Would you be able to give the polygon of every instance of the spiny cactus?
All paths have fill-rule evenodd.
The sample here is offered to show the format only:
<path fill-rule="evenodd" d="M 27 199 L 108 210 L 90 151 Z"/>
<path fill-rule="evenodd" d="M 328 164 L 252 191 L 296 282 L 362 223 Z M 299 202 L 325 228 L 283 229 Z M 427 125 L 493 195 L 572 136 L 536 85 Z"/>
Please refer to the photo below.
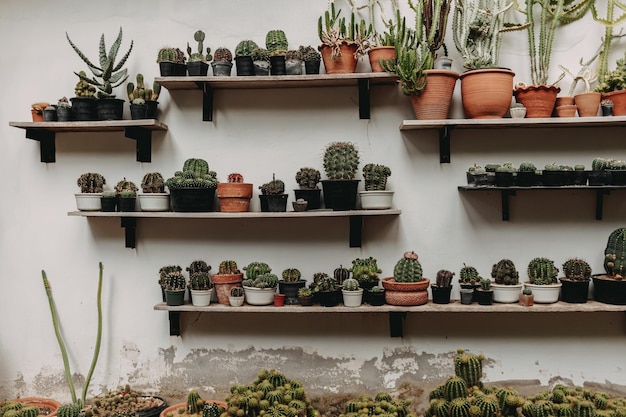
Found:
<path fill-rule="evenodd" d="M 252 55 L 252 51 L 258 47 L 257 43 L 251 40 L 241 40 L 237 45 L 235 49 L 235 55 L 236 57 L 241 56 L 248 56 Z"/>
<path fill-rule="evenodd" d="M 492 417 L 497 416 L 500 410 L 499 403 L 497 397 L 493 394 L 484 395 L 475 397 L 474 404 L 480 411 L 480 417 Z"/>
<path fill-rule="evenodd" d="M 337 291 L 339 288 L 339 283 L 333 278 L 324 273 L 320 273 L 317 277 L 314 275 L 314 284 L 313 288 L 318 292 L 328 292 Z"/>
<path fill-rule="evenodd" d="M 146 173 L 143 178 L 141 184 L 142 191 L 145 193 L 163 193 L 165 186 L 165 181 L 162 175 L 158 172 L 154 172 L 152 173 Z"/>
<path fill-rule="evenodd" d="M 464 263 L 462 268 L 461 268 L 459 276 L 459 280 L 461 284 L 469 284 L 471 285 L 478 284 L 482 278 L 475 267 L 468 265 Z"/>
<path fill-rule="evenodd" d="M 382 190 L 386 190 L 387 178 L 391 175 L 391 171 L 389 167 L 382 165 L 378 164 L 368 163 L 363 168 L 364 186 L 366 191 Z"/>
<path fill-rule="evenodd" d="M 377 264 L 377 260 L 371 256 L 363 259 L 357 258 L 352 261 L 352 267 L 350 270 L 353 278 L 360 282 L 365 282 L 378 281 L 378 276 L 382 271 Z"/>
<path fill-rule="evenodd" d="M 537 169 L 535 165 L 531 162 L 522 162 L 519 166 L 518 170 L 520 171 L 518 172 L 535 172 Z"/>
<path fill-rule="evenodd" d="M 201 260 L 196 260 L 191 263 L 189 267 L 186 268 L 186 272 L 187 271 L 191 274 L 199 272 L 204 272 L 208 273 L 211 269 L 211 266 L 206 263 L 205 261 Z"/>
<path fill-rule="evenodd" d="M 454 361 L 455 375 L 464 379 L 468 387 L 473 387 L 475 386 L 480 388 L 482 385 L 481 381 L 482 375 L 482 363 L 485 358 L 482 354 L 478 355 L 467 352 L 462 349 L 458 349 Z"/>
<path fill-rule="evenodd" d="M 222 275 L 239 274 L 240 272 L 239 270 L 236 262 L 232 260 L 224 260 L 226 261 L 221 261 L 219 265 L 218 274 Z"/>
<path fill-rule="evenodd" d="M 243 297 L 244 295 L 244 291 L 242 287 L 238 286 L 231 288 L 230 292 L 230 296 L 233 297 Z"/>
<path fill-rule="evenodd" d="M 223 47 L 220 47 L 215 50 L 213 61 L 219 61 L 232 62 L 232 55 L 231 51 L 227 48 Z"/>
<path fill-rule="evenodd" d="M 57 416 L 60 417 L 77 417 L 80 415 L 81 409 L 80 405 L 76 404 L 65 404 L 60 406 L 57 410 Z M 6 412 L 5 415 L 6 417 Z"/>
<path fill-rule="evenodd" d="M 130 102 L 132 102 L 137 99 L 149 100 L 156 101 L 160 94 L 161 87 L 159 83 L 155 81 L 153 83 L 153 88 L 149 89 L 145 88 L 144 83 L 144 78 L 142 74 L 138 73 L 136 77 L 137 82 L 137 86 L 130 81 L 127 85 L 127 94 Z"/>
<path fill-rule="evenodd" d="M 456 398 L 450 401 L 448 412 L 449 417 L 470 417 L 470 403 L 467 398 Z"/>
<path fill-rule="evenodd" d="M 194 33 L 194 39 L 198 44 L 197 48 L 197 52 L 192 53 L 192 49 L 187 42 L 187 52 L 189 56 L 189 62 L 207 62 L 213 59 L 212 55 L 210 54 L 211 48 L 207 47 L 206 52 L 206 57 L 204 54 L 204 48 L 203 43 L 205 39 L 205 33 L 201 30 L 199 30 Z"/>
<path fill-rule="evenodd" d="M 320 61 L 321 59 L 321 55 L 316 49 L 309 45 L 307 46 L 299 46 L 298 50 L 299 50 L 301 56 L 304 61 Z"/>
<path fill-rule="evenodd" d="M 184 290 L 186 287 L 186 280 L 182 272 L 178 271 L 172 271 L 165 274 L 163 282 L 165 290 L 170 290 L 175 291 Z"/>
<path fill-rule="evenodd" d="M 203 405 L 202 412 L 202 417 L 220 417 L 221 415 L 225 410 L 217 404 L 214 402 L 208 402 Z"/>
<path fill-rule="evenodd" d="M 75 86 L 74 90 L 76 97 L 94 97 L 96 92 L 96 88 L 86 81 L 85 82 L 86 75 L 85 71 L 80 71 L 78 74 L 79 80 Z"/>
<path fill-rule="evenodd" d="M 557 277 L 559 271 L 554 264 L 554 261 L 544 257 L 538 257 L 533 259 L 529 262 L 527 270 L 530 283 L 538 285 L 546 285 L 558 283 Z"/>
<path fill-rule="evenodd" d="M 228 175 L 227 181 L 230 183 L 243 183 L 244 178 L 243 177 L 241 174 L 237 173 L 232 173 Z"/>
<path fill-rule="evenodd" d="M 444 383 L 444 387 L 443 389 L 446 401 L 451 401 L 456 398 L 465 398 L 468 393 L 468 386 L 466 382 L 463 378 L 456 376 L 450 378 Z"/>
<path fill-rule="evenodd" d="M 255 48 L 252 52 L 252 57 L 253 61 L 262 61 L 269 62 L 270 58 L 270 54 L 268 50 L 264 48 Z"/>
<path fill-rule="evenodd" d="M 394 267 L 394 278 L 396 282 L 418 282 L 422 280 L 422 267 L 418 259 L 418 255 L 413 251 L 409 252 L 405 252 L 403 258 L 398 261 Z"/>
<path fill-rule="evenodd" d="M 282 277 L 283 281 L 288 282 L 296 282 L 300 281 L 301 277 L 301 273 L 298 269 L 294 268 L 288 268 L 282 271 Z"/>
<path fill-rule="evenodd" d="M 301 189 L 318 189 L 318 184 L 321 178 L 321 174 L 319 170 L 312 168 L 304 167 L 299 170 L 296 174 L 295 178 Z"/>
<path fill-rule="evenodd" d="M 341 284 L 350 277 L 350 270 L 340 265 L 339 267 L 334 269 L 333 274 L 334 279 L 339 283 Z"/>
<path fill-rule="evenodd" d="M 273 180 L 260 186 L 259 187 L 263 195 L 271 195 L 284 194 L 285 186 L 283 181 L 275 179 L 275 174 L 273 174 Z"/>
<path fill-rule="evenodd" d="M 166 276 L 171 272 L 181 272 L 182 274 L 182 269 L 180 266 L 176 265 L 168 265 L 161 267 L 159 271 L 159 285 L 164 288 L 166 287 L 165 280 Z"/>
<path fill-rule="evenodd" d="M 326 174 L 329 179 L 354 179 L 357 171 L 360 160 L 359 152 L 353 143 L 339 141 L 331 143 L 325 148 L 323 160 L 323 164 Z"/>
<path fill-rule="evenodd" d="M 208 163 L 205 159 L 190 158 L 185 161 L 183 166 L 183 170 L 175 172 L 174 177 L 168 178 L 166 184 L 170 189 L 175 188 L 217 188 L 217 175 L 215 171 L 210 171 Z"/>
<path fill-rule="evenodd" d="M 138 189 L 134 182 L 127 180 L 125 177 L 117 183 L 115 187 L 114 187 L 117 193 L 120 194 L 124 191 L 137 191 Z"/>
<path fill-rule="evenodd" d="M 199 412 L 200 411 L 202 407 L 202 403 L 198 403 L 201 402 L 200 397 L 197 391 L 193 390 L 191 391 L 190 391 L 187 397 L 187 413 L 191 414 L 195 414 Z"/>
<path fill-rule="evenodd" d="M 81 193 L 101 193 L 103 190 L 103 186 L 106 182 L 105 178 L 101 174 L 97 173 L 84 173 L 79 177 L 76 184 L 80 187 Z"/>
<path fill-rule="evenodd" d="M 506 285 L 517 285 L 519 282 L 519 274 L 512 260 L 506 259 L 502 259 L 497 263 L 493 265 L 491 275 L 495 280 L 495 284 Z"/>
<path fill-rule="evenodd" d="M 484 291 L 490 291 L 492 282 L 490 279 L 485 278 L 481 278 L 479 282 L 480 286 L 480 289 Z"/>
<path fill-rule="evenodd" d="M 268 264 L 261 262 L 254 261 L 256 262 L 252 262 L 243 268 L 246 275 L 246 279 L 255 280 L 258 275 L 265 274 L 271 272 L 271 269 Z"/>
<path fill-rule="evenodd" d="M 451 271 L 442 269 L 437 272 L 436 279 L 436 285 L 439 287 L 450 287 L 452 279 L 455 274 Z"/>
<path fill-rule="evenodd" d="M 173 63 L 184 64 L 186 60 L 186 58 L 183 51 L 178 48 L 164 47 L 159 50 L 157 58 L 157 63 L 164 62 L 169 62 Z"/>
<path fill-rule="evenodd" d="M 359 281 L 353 278 L 349 278 L 343 282 L 343 289 L 347 291 L 356 291 L 360 289 Z"/>
<path fill-rule="evenodd" d="M 267 32 L 265 42 L 266 48 L 270 53 L 274 53 L 278 51 L 288 51 L 288 41 L 285 32 L 282 30 L 271 30 Z"/>
<path fill-rule="evenodd" d="M 623 277 L 626 273 L 626 228 L 618 228 L 611 233 L 608 239 L 606 248 L 604 252 L 605 256 L 604 261 L 604 267 L 607 274 L 614 277 Z"/>
<path fill-rule="evenodd" d="M 589 264 L 585 260 L 578 258 L 570 258 L 563 263 L 562 267 L 565 278 L 572 280 L 579 281 L 588 281 L 591 277 L 592 270 Z"/>
<path fill-rule="evenodd" d="M 193 290 L 208 290 L 213 288 L 213 284 L 210 278 L 208 271 L 199 271 L 195 272 L 190 272 L 189 279 L 189 288 Z"/>

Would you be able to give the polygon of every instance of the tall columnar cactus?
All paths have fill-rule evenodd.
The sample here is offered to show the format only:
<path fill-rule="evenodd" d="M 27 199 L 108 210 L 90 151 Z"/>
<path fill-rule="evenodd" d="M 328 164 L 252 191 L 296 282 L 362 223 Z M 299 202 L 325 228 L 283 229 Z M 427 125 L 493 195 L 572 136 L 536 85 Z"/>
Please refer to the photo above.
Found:
<path fill-rule="evenodd" d="M 237 45 L 235 49 L 235 55 L 236 57 L 241 56 L 251 56 L 254 49 L 258 48 L 258 44 L 252 40 L 241 40 Z"/>
<path fill-rule="evenodd" d="M 604 261 L 604 266 L 606 273 L 610 276 L 615 276 L 624 277 L 626 274 L 626 228 L 618 228 L 611 233 L 608 239 L 606 248 L 604 252 L 605 256 Z"/>
<path fill-rule="evenodd" d="M 101 174 L 97 173 L 84 173 L 79 177 L 76 184 L 80 187 L 81 193 L 101 193 L 103 190 L 103 186 L 106 182 L 105 178 Z"/>
<path fill-rule="evenodd" d="M 394 267 L 394 278 L 396 282 L 418 282 L 422 280 L 422 267 L 418 259 L 418 255 L 413 251 L 409 252 L 405 252 L 403 258 L 398 261 Z"/>
<path fill-rule="evenodd" d="M 591 277 L 591 273 L 592 271 L 590 266 L 585 260 L 578 258 L 570 258 L 562 265 L 563 271 L 565 278 L 572 280 L 579 281 L 588 281 Z"/>
<path fill-rule="evenodd" d="M 200 397 L 197 391 L 193 390 L 191 391 L 190 391 L 187 397 L 187 413 L 192 414 L 197 414 L 201 409 L 201 404 L 200 406 L 201 401 Z"/>
<path fill-rule="evenodd" d="M 282 30 L 271 30 L 267 32 L 265 44 L 266 44 L 266 48 L 270 53 L 274 53 L 278 51 L 282 51 L 286 52 L 288 49 L 288 41 L 285 32 Z"/>
<path fill-rule="evenodd" d="M 364 186 L 366 191 L 386 190 L 387 182 L 387 178 L 391 175 L 391 171 L 389 167 L 383 165 L 370 163 L 364 166 L 362 171 L 364 179 Z"/>
<path fill-rule="evenodd" d="M 154 172 L 152 173 L 146 173 L 143 178 L 141 184 L 142 191 L 145 193 L 163 193 L 165 186 L 165 181 L 162 175 L 158 172 Z"/>
<path fill-rule="evenodd" d="M 461 284 L 467 284 L 474 285 L 480 283 L 481 277 L 475 267 L 468 265 L 464 264 L 460 271 L 459 280 Z"/>
<path fill-rule="evenodd" d="M 451 286 L 451 282 L 454 275 L 454 273 L 448 270 L 446 270 L 442 269 L 437 272 L 436 279 L 436 285 L 439 287 L 449 287 Z"/>
<path fill-rule="evenodd" d="M 485 358 L 482 354 L 478 355 L 472 354 L 461 349 L 459 349 L 454 360 L 455 375 L 464 379 L 469 387 L 473 387 L 475 386 L 480 388 L 482 385 L 481 381 L 482 375 L 482 363 Z"/>
<path fill-rule="evenodd" d="M 142 74 L 138 73 L 136 77 L 137 85 L 131 82 L 127 83 L 127 91 L 128 97 L 131 102 L 138 98 L 143 99 L 147 101 L 149 100 L 156 101 L 160 94 L 161 86 L 158 82 L 154 81 L 152 89 L 146 88 L 144 84 L 144 78 Z"/>
<path fill-rule="evenodd" d="M 533 259 L 529 262 L 527 270 L 530 283 L 538 285 L 545 285 L 554 284 L 558 282 L 557 278 L 559 270 L 554 264 L 554 261 L 544 257 L 538 257 Z"/>
<path fill-rule="evenodd" d="M 349 142 L 342 142 L 340 141 L 331 143 L 327 146 L 324 153 L 323 164 L 327 177 L 332 180 L 335 179 L 353 179 L 355 178 L 360 160 L 359 152 L 355 145 Z"/>
<path fill-rule="evenodd" d="M 256 262 L 252 262 L 243 268 L 246 275 L 246 279 L 250 279 L 254 280 L 258 275 L 265 274 L 271 272 L 271 269 L 268 264 L 261 262 L 254 261 Z"/>
<path fill-rule="evenodd" d="M 353 278 L 349 278 L 343 282 L 343 289 L 347 291 L 356 291 L 360 289 L 359 281 Z"/>
<path fill-rule="evenodd" d="M 382 271 L 377 264 L 377 260 L 370 256 L 371 257 L 360 259 L 362 258 L 357 258 L 352 261 L 352 267 L 349 271 L 352 273 L 352 277 L 360 282 L 373 281 L 378 281 L 378 276 Z"/>
<path fill-rule="evenodd" d="M 236 262 L 232 260 L 223 260 L 225 261 L 221 261 L 219 265 L 218 274 L 223 275 L 239 274 L 240 272 L 239 270 Z"/>
<path fill-rule="evenodd" d="M 296 174 L 295 178 L 301 189 L 318 189 L 318 184 L 321 178 L 321 175 L 318 169 L 305 167 L 299 170 Z"/>
<path fill-rule="evenodd" d="M 288 268 L 284 270 L 283 270 L 281 275 L 284 282 L 296 282 L 300 281 L 301 277 L 301 272 L 296 268 Z"/>
<path fill-rule="evenodd" d="M 451 377 L 444 383 L 444 387 L 443 389 L 445 398 L 447 401 L 451 401 L 456 398 L 463 398 L 467 397 L 468 391 L 468 386 L 465 380 L 461 377 L 455 376 L 456 377 Z"/>
<path fill-rule="evenodd" d="M 494 279 L 496 284 L 507 285 L 517 285 L 519 282 L 519 274 L 512 260 L 506 259 L 502 259 L 497 263 L 493 265 L 491 275 Z"/>
<path fill-rule="evenodd" d="M 273 178 L 270 182 L 263 184 L 259 187 L 263 195 L 271 195 L 284 194 L 285 186 L 284 181 L 275 179 L 275 174 L 273 174 Z"/>

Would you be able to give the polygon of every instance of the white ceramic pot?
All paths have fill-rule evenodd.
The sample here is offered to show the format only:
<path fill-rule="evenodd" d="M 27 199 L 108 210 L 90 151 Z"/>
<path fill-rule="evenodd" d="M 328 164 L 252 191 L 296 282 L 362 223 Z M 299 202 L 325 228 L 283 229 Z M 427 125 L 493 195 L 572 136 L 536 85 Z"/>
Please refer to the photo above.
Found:
<path fill-rule="evenodd" d="M 100 211 L 102 207 L 101 204 L 101 193 L 79 193 L 75 194 L 77 209 L 81 211 Z"/>
<path fill-rule="evenodd" d="M 246 302 L 251 305 L 269 305 L 274 303 L 274 296 L 276 293 L 276 288 L 262 288 L 248 287 L 244 286 L 244 290 L 245 298 Z"/>
<path fill-rule="evenodd" d="M 513 107 L 511 108 L 510 109 L 510 114 L 511 118 L 525 118 L 527 109 L 524 107 L 519 107 L 515 108 Z"/>
<path fill-rule="evenodd" d="M 140 210 L 143 211 L 155 212 L 168 211 L 170 210 L 170 201 L 168 193 L 141 193 L 143 194 L 138 194 Z"/>
<path fill-rule="evenodd" d="M 519 301 L 519 295 L 524 284 L 511 285 L 507 285 L 497 284 L 492 283 L 491 287 L 494 292 L 494 302 L 503 303 L 515 303 Z"/>
<path fill-rule="evenodd" d="M 192 301 L 192 305 L 201 307 L 210 305 L 213 289 L 205 290 L 196 290 L 190 289 Z"/>
<path fill-rule="evenodd" d="M 359 307 L 362 303 L 363 289 L 351 291 L 344 290 L 342 289 L 343 298 L 343 302 L 345 307 Z"/>
<path fill-rule="evenodd" d="M 394 192 L 387 190 L 378 190 L 374 191 L 361 191 L 359 192 L 361 204 L 362 209 L 387 209 L 391 208 L 393 196 Z"/>
<path fill-rule="evenodd" d="M 531 289 L 534 296 L 534 302 L 538 304 L 548 304 L 557 302 L 559 299 L 560 291 L 562 284 L 560 283 L 544 285 L 540 285 L 532 284 L 528 282 L 524 282 L 524 287 Z"/>
<path fill-rule="evenodd" d="M 238 297 L 229 296 L 229 302 L 231 306 L 235 307 L 239 307 L 243 305 L 245 297 L 244 296 Z"/>

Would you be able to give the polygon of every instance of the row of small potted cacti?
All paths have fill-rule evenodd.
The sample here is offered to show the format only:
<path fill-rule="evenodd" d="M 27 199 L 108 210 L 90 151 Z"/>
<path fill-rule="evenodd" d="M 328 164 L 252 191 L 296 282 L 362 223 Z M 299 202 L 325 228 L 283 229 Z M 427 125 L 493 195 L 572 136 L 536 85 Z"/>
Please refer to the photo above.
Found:
<path fill-rule="evenodd" d="M 139 196 L 141 209 L 148 211 L 166 211 L 170 209 L 177 211 L 196 212 L 213 211 L 216 191 L 220 206 L 220 211 L 231 212 L 243 212 L 248 211 L 253 192 L 251 183 L 245 183 L 242 175 L 238 173 L 230 173 L 226 183 L 218 183 L 216 172 L 211 170 L 207 161 L 200 158 L 189 158 L 184 163 L 182 169 L 166 180 L 159 172 L 148 173 L 144 176 L 141 186 L 144 194 Z M 296 200 L 293 205 L 295 211 L 321 209 L 321 191 L 318 185 L 321 181 L 324 192 L 324 200 L 326 208 L 337 210 L 348 210 L 355 209 L 357 205 L 357 192 L 359 180 L 355 179 L 360 161 L 359 152 L 354 144 L 347 142 L 333 142 L 326 147 L 324 154 L 324 167 L 328 180 L 321 180 L 321 174 L 316 168 L 306 167 L 300 169 L 294 176 L 300 187 L 295 192 Z M 100 173 L 84 173 L 77 181 L 82 193 L 76 195 L 79 210 L 101 210 L 106 199 L 122 198 L 131 199 L 137 196 L 135 184 L 129 181 L 115 187 L 115 191 L 104 192 L 105 179 Z M 367 163 L 362 169 L 365 190 L 360 192 L 361 208 L 366 209 L 386 209 L 391 207 L 393 191 L 386 190 L 388 177 L 392 174 L 390 168 L 381 164 Z M 285 191 L 285 183 L 274 175 L 272 180 L 259 186 L 261 211 L 286 211 L 288 197 Z M 157 207 L 143 201 L 148 199 L 160 203 Z M 134 211 L 134 204 L 123 211 Z M 91 201 L 91 204 L 81 204 L 84 200 Z M 165 185 L 169 191 L 169 196 L 165 191 Z"/>
<path fill-rule="evenodd" d="M 626 185 L 626 161 L 614 159 L 596 158 L 592 161 L 591 170 L 586 170 L 584 164 L 578 164 L 573 166 L 561 164 L 554 162 L 545 165 L 543 169 L 538 169 L 534 163 L 526 161 L 520 163 L 517 167 L 511 162 L 506 162 L 502 164 L 487 164 L 483 167 L 475 164 L 469 167 L 466 174 L 468 184 L 476 186 L 488 186 L 493 185 L 502 187 L 519 186 L 523 187 L 540 185 L 547 186 L 588 185 Z"/>

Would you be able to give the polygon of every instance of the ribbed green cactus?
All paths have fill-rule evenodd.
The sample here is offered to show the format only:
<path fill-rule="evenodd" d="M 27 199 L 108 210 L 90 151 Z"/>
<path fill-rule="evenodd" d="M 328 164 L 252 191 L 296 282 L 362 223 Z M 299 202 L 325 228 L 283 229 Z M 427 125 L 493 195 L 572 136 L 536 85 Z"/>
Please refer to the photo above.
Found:
<path fill-rule="evenodd" d="M 394 278 L 396 282 L 418 282 L 422 280 L 422 266 L 418 260 L 418 256 L 414 251 L 404 253 L 403 258 L 398 261 L 394 267 Z"/>
<path fill-rule="evenodd" d="M 470 403 L 467 398 L 464 397 L 460 398 L 455 398 L 451 400 L 448 409 L 449 417 L 470 417 Z"/>
<path fill-rule="evenodd" d="M 241 287 L 237 286 L 230 289 L 230 296 L 233 297 L 243 297 L 244 295 L 244 289 Z"/>
<path fill-rule="evenodd" d="M 203 159 L 197 158 L 189 158 L 184 162 L 182 171 L 192 171 L 196 176 L 200 177 L 208 174 L 209 170 L 209 165 L 207 161 Z"/>
<path fill-rule="evenodd" d="M 74 89 L 76 97 L 94 97 L 96 92 L 96 88 L 86 81 L 85 80 L 86 74 L 83 70 L 78 73 L 79 80 L 76 84 Z"/>
<path fill-rule="evenodd" d="M 173 271 L 167 273 L 164 278 L 164 290 L 170 290 L 175 291 L 184 290 L 186 287 L 186 280 L 182 272 L 178 271 Z"/>
<path fill-rule="evenodd" d="M 288 41 L 285 32 L 282 30 L 269 30 L 266 35 L 266 40 L 265 42 L 266 48 L 270 53 L 274 53 L 278 51 L 288 51 Z"/>
<path fill-rule="evenodd" d="M 334 269 L 333 274 L 334 279 L 339 283 L 341 284 L 345 280 L 349 278 L 350 278 L 350 270 L 340 265 L 339 267 Z"/>
<path fill-rule="evenodd" d="M 315 291 L 320 292 L 329 292 L 336 291 L 340 288 L 338 282 L 334 278 L 330 277 L 326 274 L 322 273 L 322 274 L 317 276 L 317 281 L 314 282 Z M 315 276 L 314 279 L 315 281 Z"/>
<path fill-rule="evenodd" d="M 232 62 L 233 57 L 231 52 L 228 48 L 222 47 L 218 47 L 215 51 L 213 59 L 215 61 L 219 61 Z"/>
<path fill-rule="evenodd" d="M 284 270 L 283 269 L 281 276 L 282 276 L 282 280 L 286 282 L 296 282 L 300 281 L 301 277 L 301 272 L 296 268 L 288 268 Z"/>
<path fill-rule="evenodd" d="M 343 282 L 343 289 L 347 291 L 356 291 L 360 289 L 359 281 L 353 278 L 349 278 Z"/>
<path fill-rule="evenodd" d="M 497 416 L 500 410 L 498 400 L 495 394 L 489 394 L 480 396 L 475 398 L 474 404 L 480 411 L 479 417 L 493 417 Z"/>
<path fill-rule="evenodd" d="M 83 173 L 77 180 L 77 185 L 80 187 L 81 193 L 101 193 L 103 190 L 103 186 L 106 182 L 105 178 L 101 174 L 97 173 Z"/>
<path fill-rule="evenodd" d="M 362 258 L 357 258 L 352 261 L 352 267 L 349 271 L 352 273 L 352 277 L 360 282 L 365 282 L 378 281 L 378 276 L 382 271 L 377 264 L 377 260 L 370 256 L 371 257 L 360 259 Z"/>
<path fill-rule="evenodd" d="M 218 274 L 222 275 L 229 274 L 239 274 L 240 272 L 239 270 L 236 262 L 232 260 L 223 260 L 225 261 L 221 261 L 219 265 Z"/>
<path fill-rule="evenodd" d="M 164 288 L 165 288 L 165 280 L 167 275 L 171 272 L 181 272 L 182 274 L 182 269 L 180 266 L 176 265 L 168 265 L 161 267 L 159 271 L 159 285 Z"/>
<path fill-rule="evenodd" d="M 183 51 L 178 48 L 164 47 L 159 50 L 157 58 L 157 63 L 164 62 L 168 62 L 175 63 L 184 64 L 186 60 Z"/>
<path fill-rule="evenodd" d="M 138 189 L 134 182 L 128 180 L 124 177 L 123 179 L 118 182 L 114 188 L 117 193 L 120 194 L 124 191 L 137 191 Z"/>
<path fill-rule="evenodd" d="M 537 169 L 535 165 L 531 162 L 524 162 L 520 163 L 518 170 L 520 172 L 535 172 Z"/>
<path fill-rule="evenodd" d="M 241 40 L 237 45 L 235 49 L 235 55 L 236 57 L 241 56 L 248 56 L 252 55 L 253 50 L 257 48 L 259 48 L 258 47 L 257 43 L 251 40 Z"/>
<path fill-rule="evenodd" d="M 190 158 L 186 160 L 183 166 L 183 170 L 175 172 L 174 176 L 167 179 L 166 184 L 170 189 L 175 188 L 217 188 L 217 175 L 215 171 L 209 170 L 208 162 L 203 159 Z"/>
<path fill-rule="evenodd" d="M 446 401 L 451 401 L 456 398 L 465 398 L 468 393 L 468 386 L 465 380 L 458 376 L 450 377 L 444 384 L 444 393 Z"/>
<path fill-rule="evenodd" d="M 39 408 L 36 406 L 26 406 L 22 407 L 19 413 L 19 417 L 37 417 L 39 414 Z"/>
<path fill-rule="evenodd" d="M 459 282 L 462 284 L 468 284 L 472 285 L 480 283 L 481 277 L 475 267 L 464 264 L 460 271 L 459 278 Z"/>
<path fill-rule="evenodd" d="M 459 349 L 454 360 L 455 375 L 464 379 L 468 387 L 479 387 L 483 384 L 481 382 L 482 374 L 482 363 L 485 358 L 483 354 L 477 355 L 467 352 L 462 349 Z"/>
<path fill-rule="evenodd" d="M 211 266 L 206 263 L 205 261 L 201 260 L 195 260 L 186 269 L 189 273 L 190 274 L 201 272 L 205 272 L 207 273 L 211 270 Z"/>
<path fill-rule="evenodd" d="M 60 417 L 77 417 L 79 416 L 81 411 L 81 407 L 77 404 L 65 404 L 60 406 L 57 410 L 57 416 Z M 6 417 L 6 412 L 5 415 Z"/>
<path fill-rule="evenodd" d="M 454 273 L 448 270 L 446 270 L 442 269 L 437 272 L 436 279 L 436 285 L 439 287 L 449 287 L 451 286 L 451 282 L 454 275 Z"/>
<path fill-rule="evenodd" d="M 479 282 L 481 290 L 486 291 L 490 291 L 492 282 L 490 279 L 485 278 L 481 278 L 481 279 Z"/>
<path fill-rule="evenodd" d="M 165 181 L 162 175 L 158 172 L 153 172 L 151 173 L 146 173 L 143 178 L 141 184 L 142 191 L 145 193 L 164 193 Z"/>
<path fill-rule="evenodd" d="M 527 270 L 530 283 L 537 285 L 545 285 L 554 284 L 558 282 L 557 278 L 559 270 L 554 264 L 554 261 L 544 257 L 538 257 L 531 260 L 528 265 Z"/>
<path fill-rule="evenodd" d="M 391 171 L 389 167 L 382 165 L 378 164 L 368 163 L 363 168 L 364 186 L 366 191 L 382 190 L 386 190 L 387 182 L 387 178 L 391 175 Z"/>
<path fill-rule="evenodd" d="M 296 174 L 295 178 L 301 189 L 317 189 L 321 176 L 320 171 L 314 168 L 303 167 Z"/>
<path fill-rule="evenodd" d="M 193 290 L 208 290 L 213 288 L 213 284 L 210 278 L 208 271 L 199 271 L 195 272 L 190 272 L 189 277 L 189 288 Z"/>
<path fill-rule="evenodd" d="M 284 194 L 285 186 L 284 181 L 275 179 L 275 174 L 273 174 L 273 178 L 270 182 L 263 184 L 259 187 L 263 195 L 271 195 Z"/>
<path fill-rule="evenodd" d="M 511 388 L 501 388 L 496 391 L 502 416 L 511 416 L 509 417 L 517 416 L 517 408 L 522 406 L 525 401 L 523 397 L 515 390 Z"/>
<path fill-rule="evenodd" d="M 592 271 L 590 266 L 585 260 L 578 258 L 570 258 L 563 263 L 562 267 L 565 278 L 572 280 L 579 281 L 586 281 L 590 279 Z"/>
<path fill-rule="evenodd" d="M 201 400 L 199 395 L 197 391 L 193 390 L 191 390 L 188 395 L 187 398 L 187 403 L 186 407 L 187 409 L 187 413 L 191 414 L 195 414 L 199 412 L 200 411 L 202 407 L 199 403 Z"/>
<path fill-rule="evenodd" d="M 347 142 L 343 142 L 339 141 L 328 144 L 324 151 L 323 164 L 326 174 L 329 179 L 353 179 L 355 178 L 360 160 L 359 152 L 354 144 Z"/>
<path fill-rule="evenodd" d="M 268 264 L 261 262 L 254 261 L 256 262 L 252 262 L 243 268 L 246 275 L 246 279 L 250 279 L 255 280 L 258 275 L 265 274 L 271 272 L 271 269 Z"/>
<path fill-rule="evenodd" d="M 512 260 L 506 259 L 502 259 L 497 263 L 493 265 L 491 275 L 495 280 L 495 284 L 506 285 L 517 285 L 519 282 L 519 274 Z"/>
<path fill-rule="evenodd" d="M 605 256 L 604 263 L 605 272 L 610 276 L 618 276 L 623 277 L 626 273 L 626 228 L 618 228 L 611 233 L 608 239 L 606 248 L 604 252 Z"/>
<path fill-rule="evenodd" d="M 257 275 L 254 279 L 246 278 L 241 284 L 246 287 L 265 288 L 275 288 L 278 284 L 278 277 L 274 274 L 268 272 L 261 274 Z"/>

